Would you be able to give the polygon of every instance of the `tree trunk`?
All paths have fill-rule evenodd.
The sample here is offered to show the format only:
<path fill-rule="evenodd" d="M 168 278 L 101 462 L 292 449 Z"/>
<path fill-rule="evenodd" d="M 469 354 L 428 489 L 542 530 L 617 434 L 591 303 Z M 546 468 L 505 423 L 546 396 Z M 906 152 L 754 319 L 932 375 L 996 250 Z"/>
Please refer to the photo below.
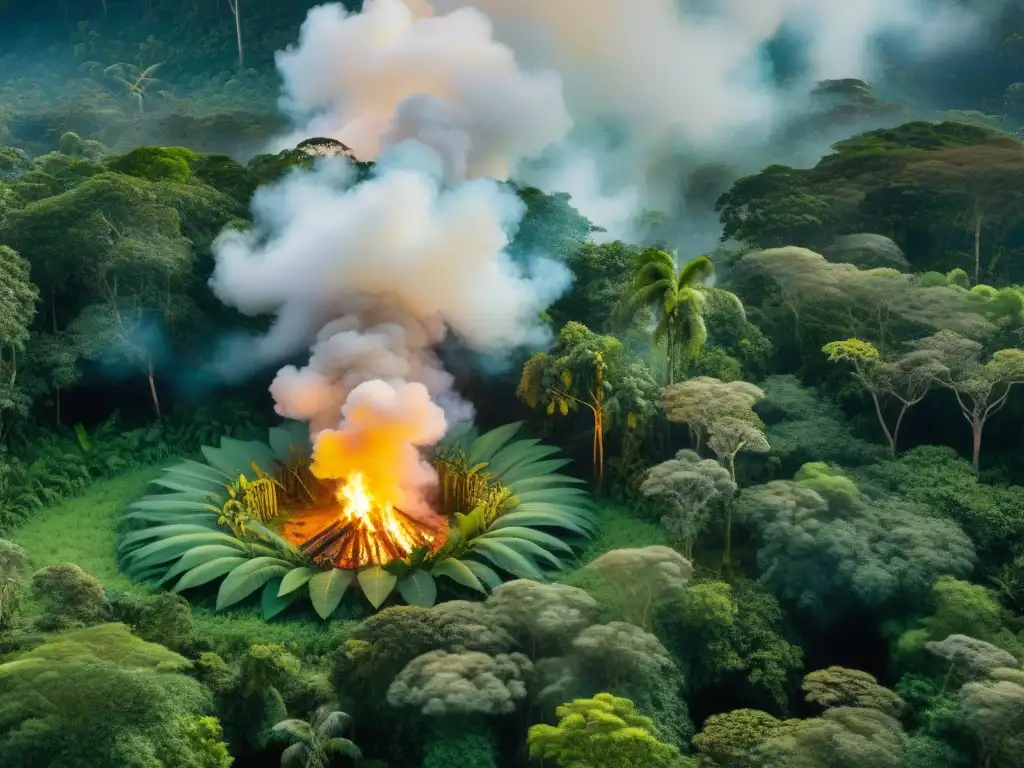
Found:
<path fill-rule="evenodd" d="M 972 422 L 972 463 L 975 471 L 978 472 L 980 465 L 980 451 L 982 439 L 983 422 L 976 417 Z"/>
<path fill-rule="evenodd" d="M 157 419 L 161 419 L 161 410 L 155 383 L 155 378 L 153 369 L 152 360 L 150 359 L 147 366 L 147 377 L 152 401 Z"/>
<path fill-rule="evenodd" d="M 888 442 L 890 455 L 895 455 L 896 451 L 896 443 L 893 435 L 888 428 L 885 421 L 881 408 L 879 399 L 875 392 L 869 390 L 874 406 L 877 418 L 880 425 Z"/>
<path fill-rule="evenodd" d="M 898 436 L 905 413 L 909 410 L 911 404 L 904 402 L 896 421 L 892 433 L 892 448 L 891 452 L 894 457 L 897 451 Z"/>

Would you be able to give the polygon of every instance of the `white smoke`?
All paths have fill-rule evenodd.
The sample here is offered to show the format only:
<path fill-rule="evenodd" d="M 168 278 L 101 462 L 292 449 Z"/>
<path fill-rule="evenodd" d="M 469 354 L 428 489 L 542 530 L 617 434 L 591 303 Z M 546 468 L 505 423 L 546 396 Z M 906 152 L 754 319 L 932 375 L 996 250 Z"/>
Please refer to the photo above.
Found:
<path fill-rule="evenodd" d="M 250 356 L 264 363 L 281 360 L 312 346 L 309 362 L 304 367 L 284 366 L 270 387 L 280 415 L 307 421 L 318 442 L 384 446 L 389 439 L 404 441 L 383 451 L 393 457 L 417 455 L 414 446 L 432 443 L 443 435 L 445 423 L 470 417 L 472 409 L 452 390 L 453 380 L 433 351 L 450 331 L 469 349 L 493 356 L 517 347 L 544 345 L 550 334 L 539 314 L 569 286 L 570 275 L 564 266 L 538 257 L 525 264 L 512 261 L 505 248 L 525 209 L 512 189 L 492 179 L 477 179 L 446 186 L 441 177 L 441 160 L 422 147 L 404 146 L 382 158 L 373 177 L 356 185 L 347 161 L 333 157 L 318 161 L 314 171 L 291 173 L 275 185 L 259 189 L 253 202 L 253 229 L 225 231 L 213 245 L 217 262 L 210 284 L 221 301 L 247 314 L 270 314 L 275 318 L 268 332 L 247 349 Z M 410 509 L 420 506 L 421 472 L 406 461 L 410 486 L 403 495 Z M 367 476 L 376 488 L 392 482 L 385 477 Z M 403 412 L 409 415 L 407 429 L 395 426 Z M 373 428 L 375 411 L 391 415 Z M 429 397 L 433 408 L 425 408 L 420 393 Z M 357 423 L 345 414 L 364 414 Z M 440 429 L 433 413 L 442 414 Z M 361 405 L 352 404 L 358 391 Z"/>
<path fill-rule="evenodd" d="M 490 19 L 470 6 L 437 17 L 423 0 L 406 4 L 400 0 L 367 0 L 361 13 L 348 13 L 339 3 L 313 7 L 301 29 L 298 44 L 277 55 L 277 65 L 284 82 L 283 108 L 301 128 L 281 141 L 282 148 L 314 135 L 334 138 L 349 146 L 360 160 L 372 160 L 387 149 L 412 138 L 434 148 L 444 159 L 451 178 L 487 176 L 504 180 L 518 162 L 565 138 L 572 124 L 562 98 L 560 78 L 550 72 L 522 72 L 511 50 L 493 40 Z"/>

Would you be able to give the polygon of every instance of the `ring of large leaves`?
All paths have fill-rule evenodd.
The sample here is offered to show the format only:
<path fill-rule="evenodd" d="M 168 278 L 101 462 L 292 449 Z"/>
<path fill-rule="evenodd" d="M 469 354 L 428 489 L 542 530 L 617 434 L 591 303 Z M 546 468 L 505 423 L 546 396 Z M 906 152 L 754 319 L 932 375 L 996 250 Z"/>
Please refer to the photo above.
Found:
<path fill-rule="evenodd" d="M 565 567 L 564 561 L 597 532 L 592 500 L 579 479 L 555 472 L 570 462 L 555 456 L 560 450 L 533 439 L 513 440 L 523 423 L 511 423 L 478 436 L 471 425 L 457 425 L 435 449 L 433 461 L 485 479 L 505 490 L 500 511 L 487 515 L 482 508 L 447 510 L 450 525 L 446 541 L 436 551 L 418 550 L 404 560 L 352 570 L 319 566 L 293 544 L 258 520 L 247 520 L 243 528 L 227 525 L 219 511 L 242 476 L 252 482 L 261 476 L 278 479 L 297 455 L 309 457 L 310 447 L 305 425 L 289 422 L 270 429 L 268 443 L 221 438 L 220 447 L 202 447 L 204 462 L 187 460 L 167 468 L 153 483 L 163 490 L 131 503 L 123 516 L 130 530 L 120 538 L 118 552 L 123 570 L 137 580 L 155 580 L 177 592 L 207 586 L 221 578 L 216 603 L 217 611 L 239 603 L 261 590 L 262 615 L 271 619 L 306 593 L 318 615 L 325 620 L 333 614 L 354 581 L 375 610 L 394 592 L 411 605 L 434 605 L 442 578 L 483 595 L 509 577 L 542 580 Z"/>

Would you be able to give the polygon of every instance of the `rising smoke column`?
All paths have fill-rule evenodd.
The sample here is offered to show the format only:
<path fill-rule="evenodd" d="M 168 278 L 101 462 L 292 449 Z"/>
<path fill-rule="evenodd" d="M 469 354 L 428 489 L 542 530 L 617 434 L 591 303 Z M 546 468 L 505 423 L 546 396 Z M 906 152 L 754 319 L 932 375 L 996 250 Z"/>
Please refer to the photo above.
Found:
<path fill-rule="evenodd" d="M 560 78 L 548 71 L 521 71 L 511 49 L 493 40 L 490 19 L 470 6 L 437 17 L 425 0 L 367 0 L 361 13 L 348 13 L 339 3 L 313 7 L 301 29 L 298 44 L 277 55 L 277 66 L 284 83 L 283 108 L 302 129 L 281 141 L 284 147 L 315 135 L 341 140 L 362 160 L 374 160 L 382 151 L 413 138 L 436 150 L 443 158 L 451 178 L 488 176 L 504 180 L 520 159 L 536 154 L 565 137 L 572 125 L 562 97 Z"/>
<path fill-rule="evenodd" d="M 270 386 L 279 415 L 309 422 L 315 441 L 315 467 L 320 477 L 339 478 L 360 470 L 376 495 L 400 506 L 407 513 L 425 513 L 423 490 L 437 478 L 416 449 L 438 442 L 452 420 L 468 417 L 470 409 L 452 389 L 453 380 L 432 350 L 451 332 L 470 350 L 499 354 L 513 348 L 546 344 L 550 335 L 538 316 L 569 285 L 570 275 L 563 266 L 540 258 L 524 265 L 512 261 L 505 249 L 525 207 L 508 187 L 486 178 L 446 185 L 441 161 L 426 149 L 407 146 L 382 157 L 372 178 L 354 185 L 350 166 L 340 158 L 323 159 L 312 172 L 299 172 L 258 191 L 253 204 L 254 226 L 250 231 L 228 230 L 215 242 L 216 267 L 210 284 L 219 299 L 249 315 L 268 314 L 276 317 L 270 329 L 253 347 L 252 354 L 263 361 L 282 359 L 312 344 L 309 362 L 304 367 L 284 366 Z"/>

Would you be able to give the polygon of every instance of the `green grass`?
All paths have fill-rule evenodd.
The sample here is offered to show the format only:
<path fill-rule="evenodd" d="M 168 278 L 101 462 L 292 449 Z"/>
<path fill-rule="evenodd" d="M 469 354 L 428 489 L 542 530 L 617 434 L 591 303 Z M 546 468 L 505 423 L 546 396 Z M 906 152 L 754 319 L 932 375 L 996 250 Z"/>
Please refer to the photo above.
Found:
<path fill-rule="evenodd" d="M 146 587 L 132 583 L 118 568 L 116 556 L 116 521 L 122 509 L 135 498 L 143 494 L 149 482 L 160 473 L 157 468 L 145 468 L 92 484 L 84 494 L 40 511 L 27 522 L 13 531 L 10 538 L 26 551 L 30 572 L 56 563 L 72 563 L 101 580 L 108 590 L 145 592 Z"/>
<path fill-rule="evenodd" d="M 27 555 L 29 573 L 51 564 L 72 563 L 101 580 L 108 593 L 148 594 L 154 591 L 154 586 L 132 582 L 118 567 L 116 553 L 117 521 L 125 506 L 146 492 L 149 482 L 161 473 L 158 466 L 133 471 L 112 479 L 94 482 L 82 495 L 41 510 L 10 534 L 10 540 L 22 547 Z M 339 635 L 350 622 L 340 620 L 327 623 L 303 616 L 289 617 L 284 615 L 278 620 L 266 622 L 260 614 L 258 606 L 243 607 L 223 614 L 199 605 L 193 609 L 196 630 L 220 652 L 229 655 L 242 651 L 254 642 L 283 643 L 302 653 L 335 647 Z M 40 607 L 27 595 L 22 610 L 27 617 L 36 615 Z"/>

